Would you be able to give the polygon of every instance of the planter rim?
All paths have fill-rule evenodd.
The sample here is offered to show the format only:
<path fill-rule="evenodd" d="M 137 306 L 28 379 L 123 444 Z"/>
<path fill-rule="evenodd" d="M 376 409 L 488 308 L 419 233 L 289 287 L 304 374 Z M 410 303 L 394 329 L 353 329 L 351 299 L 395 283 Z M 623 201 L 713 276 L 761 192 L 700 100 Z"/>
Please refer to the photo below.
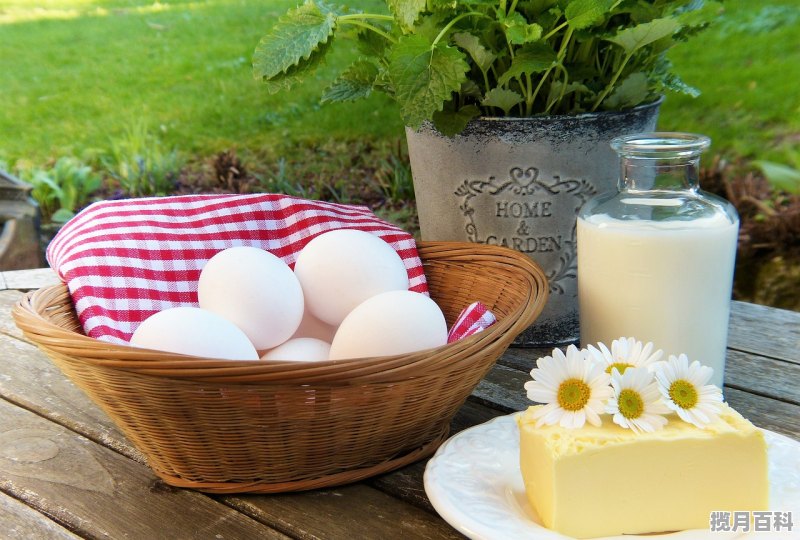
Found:
<path fill-rule="evenodd" d="M 594 120 L 600 118 L 607 118 L 611 116 L 619 116 L 634 115 L 660 106 L 665 99 L 665 95 L 661 95 L 656 100 L 627 109 L 609 110 L 582 113 L 571 115 L 546 115 L 525 117 L 507 116 L 480 116 L 472 119 L 461 133 L 456 136 L 469 132 L 470 126 L 481 123 L 498 125 L 503 123 L 516 124 L 547 123 L 572 122 L 583 120 Z M 423 130 L 430 130 L 438 132 L 432 122 L 426 120 L 418 130 L 406 126 L 407 130 L 419 132 Z"/>

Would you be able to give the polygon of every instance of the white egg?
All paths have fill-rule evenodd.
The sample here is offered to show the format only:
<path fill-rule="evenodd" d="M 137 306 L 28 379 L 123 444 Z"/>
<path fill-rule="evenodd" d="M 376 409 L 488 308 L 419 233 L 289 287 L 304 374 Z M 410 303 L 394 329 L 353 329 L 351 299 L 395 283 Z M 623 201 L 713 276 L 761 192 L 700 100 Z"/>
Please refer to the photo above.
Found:
<path fill-rule="evenodd" d="M 344 320 L 339 327 L 331 345 L 330 360 L 403 354 L 440 346 L 447 343 L 447 326 L 443 313 L 436 303 L 426 295 L 410 291 L 391 291 L 374 296 L 357 306 Z"/>
<path fill-rule="evenodd" d="M 137 327 L 130 341 L 131 346 L 217 359 L 244 360 L 258 360 L 258 354 L 244 332 L 231 322 L 209 311 L 194 307 L 176 307 L 157 312 L 146 319 Z"/>
<path fill-rule="evenodd" d="M 281 360 L 304 361 L 319 361 L 328 359 L 330 348 L 330 343 L 314 338 L 294 338 L 265 353 L 261 358 L 263 360 Z"/>
<path fill-rule="evenodd" d="M 303 316 L 302 321 L 292 337 L 292 339 L 297 338 L 315 338 L 330 343 L 336 331 L 337 327 L 328 324 L 320 320 L 313 315 L 310 310 L 306 307 Z"/>
<path fill-rule="evenodd" d="M 302 289 L 292 270 L 279 258 L 264 250 L 253 247 L 240 246 L 223 250 L 212 257 L 202 269 L 198 283 L 198 298 L 200 307 L 213 312 L 231 321 L 242 329 L 258 350 L 269 349 L 281 344 L 292 336 L 302 320 L 304 302 Z"/>
<path fill-rule="evenodd" d="M 310 241 L 299 253 L 294 269 L 304 291 L 307 307 L 315 317 L 330 325 L 338 326 L 348 313 L 365 300 L 375 295 L 392 290 L 407 290 L 409 285 L 407 271 L 400 256 L 389 244 L 380 238 L 367 232 L 353 229 L 338 229 L 321 234 Z"/>

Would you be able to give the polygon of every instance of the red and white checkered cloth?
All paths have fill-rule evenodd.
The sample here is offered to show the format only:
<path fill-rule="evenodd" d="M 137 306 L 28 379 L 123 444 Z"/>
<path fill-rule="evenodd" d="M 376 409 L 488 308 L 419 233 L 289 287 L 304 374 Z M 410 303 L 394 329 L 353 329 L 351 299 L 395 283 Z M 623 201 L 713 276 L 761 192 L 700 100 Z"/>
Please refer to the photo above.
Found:
<path fill-rule="evenodd" d="M 480 332 L 487 328 L 496 322 L 496 318 L 492 312 L 483 304 L 479 302 L 475 302 L 463 309 L 459 316 L 451 328 L 448 335 L 448 343 L 449 343 Z"/>
<path fill-rule="evenodd" d="M 307 200 L 277 194 L 249 194 L 245 195 L 196 195 L 104 201 L 89 206 L 66 224 L 48 246 L 47 257 L 51 266 L 68 286 L 79 319 L 87 336 L 114 343 L 127 343 L 137 326 L 151 314 L 172 307 L 187 305 L 197 306 L 197 283 L 202 267 L 214 254 L 229 247 L 245 245 L 264 249 L 281 258 L 292 268 L 300 250 L 313 238 L 326 231 L 342 228 L 352 228 L 370 232 L 386 241 L 398 252 L 408 271 L 410 290 L 427 294 L 426 280 L 413 237 L 401 229 L 377 217 L 366 207 Z"/>

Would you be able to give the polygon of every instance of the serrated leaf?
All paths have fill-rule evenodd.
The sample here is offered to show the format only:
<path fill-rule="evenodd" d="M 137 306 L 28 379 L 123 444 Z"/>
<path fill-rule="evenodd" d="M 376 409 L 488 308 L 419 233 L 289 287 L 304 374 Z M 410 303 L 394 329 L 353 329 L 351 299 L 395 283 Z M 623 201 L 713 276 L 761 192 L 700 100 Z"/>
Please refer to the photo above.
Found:
<path fill-rule="evenodd" d="M 774 188 L 785 191 L 791 194 L 800 194 L 800 170 L 781 164 L 768 161 L 759 160 L 752 162 L 760 169 L 768 181 Z"/>
<path fill-rule="evenodd" d="M 299 64 L 293 66 L 287 69 L 282 75 L 268 79 L 262 80 L 269 94 L 273 94 L 287 90 L 304 79 L 307 75 L 315 70 L 323 61 L 327 53 L 331 46 L 331 42 L 329 41 L 323 44 L 306 59 L 302 60 Z"/>
<path fill-rule="evenodd" d="M 388 5 L 395 18 L 404 30 L 410 30 L 413 26 L 420 14 L 426 8 L 426 0 L 387 0 Z"/>
<path fill-rule="evenodd" d="M 700 27 L 713 21 L 723 11 L 723 7 L 721 3 L 716 1 L 705 1 L 698 7 L 691 9 L 695 6 L 691 5 L 678 15 L 678 20 L 683 27 Z"/>
<path fill-rule="evenodd" d="M 494 88 L 487 93 L 486 96 L 481 103 L 481 105 L 489 107 L 497 107 L 503 110 L 506 115 L 509 115 L 510 110 L 515 106 L 524 101 L 524 99 L 521 95 L 514 91 L 502 88 Z"/>
<path fill-rule="evenodd" d="M 434 47 L 423 37 L 412 34 L 399 39 L 390 52 L 388 71 L 395 92 L 394 97 L 400 106 L 404 122 L 413 129 L 417 129 L 424 120 L 431 119 L 434 112 L 441 110 L 444 103 L 450 99 L 452 93 L 458 91 L 464 81 L 469 68 L 464 55 L 460 50 L 440 42 Z"/>
<path fill-rule="evenodd" d="M 457 33 L 453 35 L 453 42 L 468 53 L 482 72 L 486 72 L 497 57 L 482 45 L 478 37 L 472 34 L 466 33 Z"/>
<path fill-rule="evenodd" d="M 666 89 L 684 94 L 694 98 L 698 97 L 701 93 L 698 89 L 687 84 L 675 73 L 666 73 L 660 80 L 661 87 Z"/>
<path fill-rule="evenodd" d="M 632 54 L 637 50 L 647 45 L 665 37 L 670 36 L 681 27 L 676 20 L 668 18 L 660 18 L 628 28 L 622 30 L 613 36 L 605 39 L 618 45 L 624 49 L 627 54 Z"/>
<path fill-rule="evenodd" d="M 555 51 L 548 45 L 544 43 L 534 43 L 521 48 L 514 58 L 508 69 L 498 77 L 498 83 L 501 87 L 506 84 L 511 80 L 523 75 L 543 72 L 550 68 L 556 62 L 557 58 Z"/>
<path fill-rule="evenodd" d="M 607 0 L 574 0 L 567 5 L 564 12 L 568 25 L 574 30 L 578 30 L 598 25 L 605 20 L 606 13 L 611 5 L 611 2 Z"/>
<path fill-rule="evenodd" d="M 306 63 L 318 53 L 333 33 L 339 13 L 322 4 L 317 4 L 312 1 L 308 1 L 303 5 L 293 9 L 280 18 L 269 34 L 262 38 L 254 51 L 253 60 L 253 72 L 255 77 L 268 80 L 285 76 L 294 68 L 302 63 Z"/>
<path fill-rule="evenodd" d="M 645 101 L 649 94 L 647 74 L 640 72 L 636 72 L 625 78 L 602 103 L 603 108 L 607 109 L 616 110 L 630 108 L 640 104 Z"/>
<path fill-rule="evenodd" d="M 373 62 L 361 59 L 357 61 L 346 70 L 325 90 L 321 99 L 322 103 L 331 102 L 338 102 L 353 101 L 359 99 L 368 97 L 371 93 L 379 73 L 378 67 Z"/>
<path fill-rule="evenodd" d="M 463 131 L 471 119 L 480 116 L 481 112 L 477 106 L 473 105 L 467 105 L 455 112 L 451 111 L 438 111 L 434 113 L 432 120 L 436 129 L 446 136 L 451 137 Z"/>

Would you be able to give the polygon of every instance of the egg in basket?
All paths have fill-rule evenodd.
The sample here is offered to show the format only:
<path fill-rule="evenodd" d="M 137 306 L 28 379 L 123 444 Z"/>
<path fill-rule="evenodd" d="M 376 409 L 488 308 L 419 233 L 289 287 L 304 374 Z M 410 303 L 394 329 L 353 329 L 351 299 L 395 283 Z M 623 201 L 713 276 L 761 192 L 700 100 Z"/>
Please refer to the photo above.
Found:
<path fill-rule="evenodd" d="M 206 339 L 212 350 L 172 352 L 161 350 L 166 339 L 178 338 L 179 330 L 157 329 L 140 342 L 121 338 L 127 330 L 131 336 L 150 318 L 179 305 L 155 310 L 148 294 L 122 304 L 151 307 L 151 313 L 136 324 L 123 321 L 115 328 L 97 314 L 70 282 L 28 293 L 13 310 L 18 327 L 100 406 L 147 459 L 149 465 L 167 484 L 217 493 L 294 491 L 343 484 L 386 472 L 430 455 L 447 436 L 451 419 L 475 387 L 518 334 L 533 323 L 547 300 L 547 281 L 541 269 L 526 256 L 506 248 L 461 242 L 423 242 L 411 246 L 419 266 L 407 263 L 410 248 L 395 249 L 407 264 L 407 289 L 398 285 L 399 273 L 378 264 L 377 283 L 353 270 L 343 281 L 363 285 L 368 298 L 348 297 L 355 287 L 342 287 L 341 273 L 303 261 L 302 249 L 295 252 L 294 270 L 305 294 L 299 308 L 288 277 L 279 289 L 288 307 L 284 310 L 262 310 L 261 316 L 274 316 L 274 323 L 246 328 L 264 304 L 244 298 L 232 304 L 256 310 L 233 327 L 248 339 L 253 352 L 241 341 L 242 352 L 225 359 L 212 349 L 218 339 Z M 228 308 L 231 281 L 226 276 L 176 271 L 173 263 L 164 271 L 197 276 L 199 304 L 215 317 Z M 496 317 L 496 322 L 481 331 L 456 340 L 447 334 L 466 307 L 478 301 Z M 284 204 L 285 198 L 250 196 L 245 200 L 216 196 L 174 201 L 203 208 L 190 220 L 194 228 L 211 204 Z M 195 256 L 201 269 L 217 254 L 236 251 L 244 242 L 227 239 L 228 246 L 204 247 L 205 258 Z M 324 246 L 316 261 L 328 261 L 359 242 L 353 237 L 342 244 Z M 311 340 L 317 346 L 296 351 L 285 345 L 298 338 Z M 195 346 L 218 327 L 212 324 L 190 343 Z M 349 224 L 339 228 L 363 229 L 378 237 L 375 227 Z M 353 207 L 319 203 L 343 212 L 354 213 Z M 166 295 L 181 295 L 181 286 L 164 287 Z M 285 240 L 269 252 L 282 258 Z M 86 227 L 97 227 L 97 214 L 84 221 Z M 185 323 L 186 315 L 174 317 L 173 324 Z M 233 269 L 244 264 L 240 258 L 232 258 Z M 330 350 L 325 350 L 326 336 L 331 336 Z M 89 337 L 106 330 L 106 338 Z M 358 248 L 354 257 L 370 250 Z M 229 322 L 237 316 L 223 313 Z"/>

